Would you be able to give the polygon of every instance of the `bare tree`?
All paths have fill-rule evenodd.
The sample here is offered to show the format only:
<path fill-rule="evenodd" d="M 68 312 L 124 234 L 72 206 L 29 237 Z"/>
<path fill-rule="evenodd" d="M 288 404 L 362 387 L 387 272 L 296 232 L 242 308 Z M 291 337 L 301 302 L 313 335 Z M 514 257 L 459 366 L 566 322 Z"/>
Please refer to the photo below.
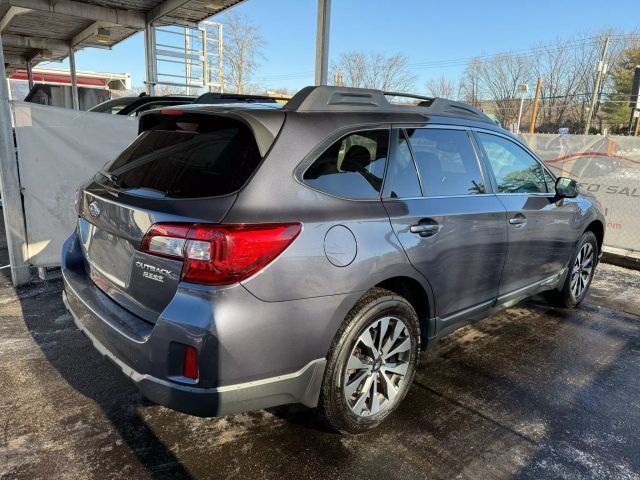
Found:
<path fill-rule="evenodd" d="M 331 71 L 331 78 L 341 78 L 342 83 L 346 86 L 377 89 L 388 91 L 409 92 L 415 84 L 416 76 L 407 71 L 408 59 L 405 55 L 397 54 L 386 56 L 380 53 L 369 52 L 369 53 L 353 51 L 341 54 L 337 61 L 332 64 Z"/>
<path fill-rule="evenodd" d="M 557 39 L 551 43 L 534 45 L 527 53 L 505 53 L 489 56 L 484 55 L 471 59 L 460 79 L 459 99 L 497 114 L 505 127 L 513 124 L 517 118 L 520 100 L 518 85 L 525 82 L 532 88 L 539 77 L 542 81 L 542 87 L 538 117 L 539 131 L 554 132 L 561 126 L 567 126 L 578 132 L 585 122 L 593 92 L 598 63 L 604 38 L 608 36 L 611 40 L 606 61 L 611 72 L 613 65 L 618 63 L 621 53 L 640 38 L 637 32 L 626 33 L 611 29 L 605 29 L 598 32 L 583 32 L 569 39 Z M 449 82 L 442 86 L 437 79 L 427 83 L 427 89 L 438 94 L 451 92 Z M 614 90 L 612 76 L 605 75 L 600 92 L 594 92 L 606 99 L 608 93 Z M 606 117 L 606 112 L 596 110 L 596 119 L 601 123 Z M 527 108 L 523 113 L 523 124 L 527 125 Z"/>
<path fill-rule="evenodd" d="M 520 102 L 520 95 L 518 91 L 518 85 L 529 82 L 531 77 L 531 61 L 526 56 L 509 53 L 504 53 L 492 57 L 480 63 L 478 73 L 483 91 L 494 100 L 498 116 L 501 120 L 503 125 L 508 126 L 512 124 L 517 120 Z"/>
<path fill-rule="evenodd" d="M 539 77 L 542 81 L 541 96 L 538 115 L 543 131 L 557 131 L 557 127 L 564 126 L 566 114 L 571 108 L 582 82 L 583 71 L 582 66 L 576 63 L 577 58 L 572 48 L 566 43 L 557 40 L 551 44 L 535 46 L 534 55 L 532 59 L 532 80 L 535 81 Z"/>
<path fill-rule="evenodd" d="M 426 85 L 426 89 L 429 95 L 436 97 L 446 98 L 455 100 L 458 99 L 460 91 L 460 84 L 456 84 L 456 81 L 446 77 L 443 74 L 438 77 L 427 80 Z"/>
<path fill-rule="evenodd" d="M 474 106 L 478 107 L 480 104 L 480 70 L 482 66 L 482 61 L 478 58 L 472 58 L 469 62 L 460 81 L 460 98 L 464 101 Z"/>
<path fill-rule="evenodd" d="M 251 89 L 250 81 L 258 66 L 258 59 L 263 57 L 261 50 L 266 43 L 260 32 L 259 27 L 250 21 L 246 16 L 235 13 L 230 13 L 225 16 L 223 21 L 224 27 L 223 51 L 224 59 L 224 82 L 229 89 L 242 94 Z"/>

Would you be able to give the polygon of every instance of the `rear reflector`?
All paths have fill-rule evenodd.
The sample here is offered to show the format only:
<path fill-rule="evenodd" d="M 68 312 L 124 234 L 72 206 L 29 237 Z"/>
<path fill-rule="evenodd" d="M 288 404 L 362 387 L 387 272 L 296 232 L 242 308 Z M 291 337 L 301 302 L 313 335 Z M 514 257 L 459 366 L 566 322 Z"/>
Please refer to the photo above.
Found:
<path fill-rule="evenodd" d="M 185 346 L 184 354 L 183 371 L 183 376 L 197 381 L 198 377 L 197 350 L 191 346 Z"/>
<path fill-rule="evenodd" d="M 264 268 L 289 246 L 301 231 L 302 226 L 298 222 L 284 224 L 222 225 L 197 224 L 193 225 L 179 224 L 156 224 L 151 227 L 142 241 L 141 250 L 150 254 L 179 259 L 184 261 L 182 279 L 188 282 L 209 285 L 226 285 L 240 282 Z"/>

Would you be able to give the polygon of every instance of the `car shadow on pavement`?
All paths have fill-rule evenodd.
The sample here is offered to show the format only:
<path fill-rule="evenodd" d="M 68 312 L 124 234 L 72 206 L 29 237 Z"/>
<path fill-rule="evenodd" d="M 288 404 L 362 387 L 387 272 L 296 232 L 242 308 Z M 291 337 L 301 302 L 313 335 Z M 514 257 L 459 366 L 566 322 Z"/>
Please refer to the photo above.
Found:
<path fill-rule="evenodd" d="M 42 372 L 42 389 L 26 388 L 29 395 L 45 392 L 47 404 L 55 405 L 55 422 L 68 427 L 85 424 L 72 441 L 73 451 L 86 456 L 86 465 L 92 468 L 87 477 L 115 476 L 134 478 L 174 478 L 244 476 L 258 478 L 352 478 L 359 475 L 400 478 L 636 478 L 640 468 L 639 408 L 640 388 L 637 373 L 640 368 L 639 318 L 589 301 L 577 310 L 556 309 L 535 298 L 443 339 L 421 359 L 414 384 L 400 408 L 376 430 L 354 438 L 330 433 L 314 413 L 301 405 L 270 408 L 267 415 L 243 415 L 205 422 L 150 404 L 113 364 L 100 355 L 76 328 L 60 300 L 60 281 L 17 290 L 27 330 L 47 359 L 36 365 Z M 81 395 L 46 378 L 57 377 L 56 372 Z M 38 459 L 44 466 L 52 461 Z"/>
<path fill-rule="evenodd" d="M 32 287 L 18 289 L 17 293 L 21 304 L 23 317 L 29 332 L 49 362 L 69 385 L 85 397 L 94 401 L 101 411 L 101 415 L 95 415 L 95 406 L 82 401 L 63 399 L 60 408 L 77 409 L 81 411 L 82 422 L 89 423 L 90 430 L 105 431 L 104 419 L 108 420 L 115 431 L 111 430 L 107 443 L 121 449 L 124 456 L 134 455 L 151 478 L 192 478 L 170 450 L 148 426 L 139 410 L 151 405 L 126 378 L 118 368 L 95 350 L 89 340 L 76 328 L 61 299 L 61 281 L 50 281 L 44 292 L 34 296 L 27 294 Z M 82 448 L 93 448 L 97 450 L 103 445 L 99 444 L 94 446 L 82 444 Z M 62 319 L 62 326 L 59 320 L 54 323 L 53 319 Z"/>

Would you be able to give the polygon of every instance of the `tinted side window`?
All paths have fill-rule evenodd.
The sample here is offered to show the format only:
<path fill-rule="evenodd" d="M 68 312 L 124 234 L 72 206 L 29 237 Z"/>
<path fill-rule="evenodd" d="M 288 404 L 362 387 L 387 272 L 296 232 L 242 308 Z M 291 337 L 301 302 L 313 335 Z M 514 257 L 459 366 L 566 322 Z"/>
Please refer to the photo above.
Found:
<path fill-rule="evenodd" d="M 303 174 L 303 179 L 306 184 L 319 190 L 342 197 L 358 199 L 367 199 L 379 197 L 387 158 L 389 135 L 389 130 L 374 130 L 372 131 L 352 133 L 342 138 L 329 147 Z"/>
<path fill-rule="evenodd" d="M 485 193 L 484 182 L 476 156 L 466 131 L 460 130 L 432 129 L 412 129 L 407 131 L 422 183 L 423 195 L 428 196 L 446 196 Z"/>
<path fill-rule="evenodd" d="M 409 198 L 421 196 L 421 189 L 414 161 L 404 132 L 400 131 L 397 145 L 390 159 L 385 180 L 384 196 L 390 198 Z"/>
<path fill-rule="evenodd" d="M 478 133 L 479 141 L 492 168 L 498 185 L 498 193 L 547 193 L 543 168 L 530 154 L 510 140 L 494 135 L 482 133 Z"/>

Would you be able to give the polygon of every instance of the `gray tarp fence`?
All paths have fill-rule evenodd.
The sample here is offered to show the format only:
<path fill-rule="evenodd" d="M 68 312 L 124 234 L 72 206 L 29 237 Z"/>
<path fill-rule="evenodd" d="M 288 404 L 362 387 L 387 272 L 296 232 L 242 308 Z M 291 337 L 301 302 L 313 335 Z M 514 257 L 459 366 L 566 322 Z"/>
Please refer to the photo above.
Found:
<path fill-rule="evenodd" d="M 20 180 L 23 197 L 27 237 L 26 254 L 29 263 L 37 267 L 56 266 L 60 264 L 60 255 L 62 244 L 75 227 L 77 216 L 74 209 L 74 196 L 79 185 L 93 176 L 108 160 L 112 159 L 132 141 L 137 134 L 138 123 L 136 118 L 101 113 L 85 112 L 21 102 L 12 102 L 15 124 Z"/>
<path fill-rule="evenodd" d="M 593 193 L 603 206 L 607 223 L 605 246 L 640 251 L 640 137 L 613 136 L 533 134 L 520 134 L 521 138 L 525 140 L 530 147 L 551 169 L 556 175 L 571 177 L 578 181 L 581 189 Z"/>

